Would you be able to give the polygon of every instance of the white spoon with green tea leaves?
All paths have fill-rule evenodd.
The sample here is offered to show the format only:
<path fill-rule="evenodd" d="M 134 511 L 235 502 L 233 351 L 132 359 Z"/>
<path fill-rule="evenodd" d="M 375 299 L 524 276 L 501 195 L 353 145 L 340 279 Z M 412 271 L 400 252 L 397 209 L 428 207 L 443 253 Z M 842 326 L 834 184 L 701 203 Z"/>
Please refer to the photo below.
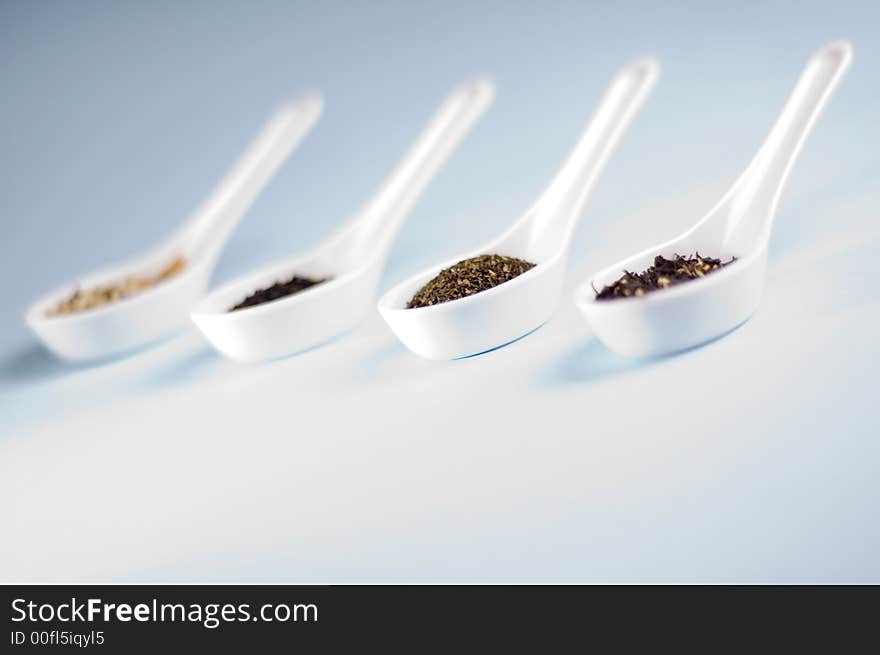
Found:
<path fill-rule="evenodd" d="M 640 252 L 598 272 L 576 292 L 575 301 L 596 335 L 611 350 L 624 355 L 641 357 L 663 355 L 699 345 L 727 333 L 748 319 L 758 307 L 764 286 L 770 232 L 781 194 L 792 167 L 817 120 L 851 63 L 852 47 L 848 42 L 834 42 L 822 48 L 810 58 L 776 122 L 756 155 L 740 178 L 707 215 L 683 235 Z M 649 270 L 658 255 L 670 261 L 677 255 L 687 258 L 697 254 L 727 263 L 722 267 L 690 280 L 686 261 L 681 282 L 664 288 L 672 279 L 665 276 L 659 289 L 647 291 L 630 286 L 639 294 L 626 297 L 601 298 L 597 293 L 624 289 L 620 283 L 633 283 L 633 273 Z M 659 278 L 647 280 L 656 285 Z"/>
<path fill-rule="evenodd" d="M 193 308 L 192 319 L 214 347 L 228 358 L 243 362 L 258 362 L 302 351 L 327 341 L 357 325 L 373 307 L 377 286 L 395 236 L 417 201 L 438 171 L 490 105 L 494 95 L 494 84 L 481 80 L 464 85 L 452 93 L 441 105 L 402 160 L 376 193 L 357 214 L 326 240 L 310 251 L 270 265 L 218 288 Z"/>
<path fill-rule="evenodd" d="M 324 104 L 319 96 L 307 95 L 284 105 L 270 118 L 239 159 L 214 190 L 171 237 L 143 254 L 132 259 L 84 276 L 50 293 L 34 303 L 26 313 L 26 321 L 50 351 L 65 360 L 80 361 L 110 357 L 150 344 L 182 328 L 187 324 L 191 308 L 205 292 L 219 255 L 232 232 L 266 184 L 315 124 Z"/>
<path fill-rule="evenodd" d="M 654 59 L 639 59 L 623 68 L 611 81 L 590 121 L 570 155 L 549 185 L 526 212 L 501 236 L 478 249 L 458 256 L 415 275 L 395 286 L 379 300 L 379 311 L 400 341 L 413 352 L 428 359 L 454 359 L 481 353 L 509 343 L 533 331 L 549 319 L 557 308 L 562 292 L 567 258 L 573 233 L 589 194 L 608 160 L 654 86 L 659 74 L 659 66 Z M 416 294 L 454 264 L 471 261 L 477 256 L 492 256 L 490 261 L 514 257 L 511 268 L 535 265 L 523 273 L 488 289 L 428 306 L 411 306 Z M 452 280 L 451 288 L 466 287 L 470 279 Z M 493 277 L 494 269 L 486 274 Z M 494 280 L 502 280 L 500 273 Z"/>

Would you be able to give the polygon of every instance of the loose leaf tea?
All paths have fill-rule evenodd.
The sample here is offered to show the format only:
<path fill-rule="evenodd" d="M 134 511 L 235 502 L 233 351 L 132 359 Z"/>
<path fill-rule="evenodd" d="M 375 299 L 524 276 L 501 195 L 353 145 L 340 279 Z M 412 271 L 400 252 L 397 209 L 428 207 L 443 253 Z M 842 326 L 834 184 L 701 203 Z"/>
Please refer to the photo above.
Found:
<path fill-rule="evenodd" d="M 407 304 L 407 308 L 416 308 L 434 305 L 466 297 L 492 288 L 516 277 L 533 268 L 535 264 L 513 257 L 491 254 L 493 255 L 482 255 L 461 261 L 442 271 L 419 290 Z"/>
<path fill-rule="evenodd" d="M 121 282 L 91 287 L 84 290 L 78 289 L 69 297 L 58 304 L 55 308 L 48 312 L 49 317 L 82 312 L 115 302 L 142 292 L 157 285 L 180 272 L 186 266 L 186 261 L 182 256 L 178 256 L 156 274 L 151 276 L 134 275 L 126 277 Z"/>
<path fill-rule="evenodd" d="M 733 262 L 735 257 L 724 263 L 720 259 L 703 257 L 697 252 L 694 256 L 686 257 L 676 254 L 672 260 L 659 256 L 655 257 L 653 266 L 640 273 L 626 271 L 617 281 L 595 293 L 597 300 L 606 300 L 625 297 L 642 296 L 646 293 L 665 288 L 705 276 Z"/>
<path fill-rule="evenodd" d="M 228 311 L 234 311 L 259 305 L 298 293 L 304 290 L 321 283 L 327 281 L 327 279 L 313 279 L 295 275 L 290 279 L 284 282 L 278 282 L 264 289 L 260 289 L 254 292 Z"/>

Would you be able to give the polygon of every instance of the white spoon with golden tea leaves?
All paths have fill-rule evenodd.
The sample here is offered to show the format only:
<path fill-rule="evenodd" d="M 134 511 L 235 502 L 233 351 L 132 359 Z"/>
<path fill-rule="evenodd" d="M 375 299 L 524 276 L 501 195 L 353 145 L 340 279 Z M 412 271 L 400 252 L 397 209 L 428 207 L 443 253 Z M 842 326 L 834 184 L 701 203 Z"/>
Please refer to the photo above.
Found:
<path fill-rule="evenodd" d="M 219 255 L 233 230 L 261 191 L 319 118 L 323 104 L 320 97 L 309 95 L 288 103 L 273 115 L 233 167 L 215 189 L 173 236 L 140 256 L 82 277 L 50 293 L 34 303 L 26 313 L 26 321 L 50 351 L 65 360 L 80 361 L 113 356 L 149 344 L 186 326 L 193 305 L 205 292 Z"/>

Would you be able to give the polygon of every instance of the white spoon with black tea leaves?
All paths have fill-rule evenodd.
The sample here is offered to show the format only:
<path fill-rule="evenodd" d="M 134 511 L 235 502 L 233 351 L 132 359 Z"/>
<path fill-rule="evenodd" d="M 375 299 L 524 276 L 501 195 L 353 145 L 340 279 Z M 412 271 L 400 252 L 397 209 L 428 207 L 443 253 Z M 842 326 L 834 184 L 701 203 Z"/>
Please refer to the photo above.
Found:
<path fill-rule="evenodd" d="M 377 286 L 395 236 L 418 199 L 447 159 L 490 105 L 494 96 L 494 85 L 485 79 L 461 86 L 445 100 L 402 160 L 376 193 L 357 214 L 326 240 L 310 251 L 273 264 L 222 286 L 203 299 L 192 311 L 192 319 L 211 344 L 223 355 L 240 362 L 258 362 L 300 352 L 330 340 L 356 326 L 373 307 Z"/>
<path fill-rule="evenodd" d="M 129 260 L 84 276 L 59 288 L 33 303 L 26 313 L 26 322 L 51 352 L 66 361 L 83 361 L 112 357 L 155 342 L 186 326 L 191 308 L 204 294 L 218 258 L 230 235 L 266 184 L 317 122 L 324 103 L 318 95 L 307 95 L 286 104 L 272 116 L 215 189 L 171 237 L 148 251 Z"/>
<path fill-rule="evenodd" d="M 507 344 L 533 331 L 549 319 L 558 305 L 562 293 L 566 263 L 573 233 L 589 194 L 614 150 L 654 86 L 659 74 L 659 65 L 654 59 L 638 59 L 622 69 L 611 81 L 584 132 L 563 165 L 549 185 L 526 212 L 501 236 L 482 247 L 425 270 L 395 286 L 380 299 L 378 306 L 380 313 L 401 342 L 413 352 L 428 359 L 449 360 L 482 353 Z M 454 291 L 467 287 L 470 295 L 423 306 L 412 306 L 417 293 L 432 281 L 441 279 L 457 263 L 456 270 L 475 261 L 495 261 L 493 270 L 484 271 L 487 279 L 502 280 L 508 270 L 526 271 L 487 289 L 475 292 L 468 279 L 452 280 L 448 286 Z"/>
<path fill-rule="evenodd" d="M 852 46 L 842 40 L 823 47 L 810 58 L 776 122 L 758 152 L 739 179 L 707 215 L 683 235 L 640 252 L 598 272 L 576 291 L 575 301 L 597 337 L 610 349 L 622 355 L 639 357 L 658 356 L 694 347 L 727 333 L 747 320 L 758 307 L 764 286 L 771 227 L 786 180 L 813 127 L 852 62 Z M 703 265 L 692 280 L 693 257 L 715 259 L 710 271 Z M 632 274 L 648 270 L 649 290 L 639 289 L 643 281 Z M 677 256 L 683 257 L 677 269 L 667 262 Z M 667 273 L 656 275 L 658 267 Z M 683 281 L 671 285 L 676 278 Z"/>

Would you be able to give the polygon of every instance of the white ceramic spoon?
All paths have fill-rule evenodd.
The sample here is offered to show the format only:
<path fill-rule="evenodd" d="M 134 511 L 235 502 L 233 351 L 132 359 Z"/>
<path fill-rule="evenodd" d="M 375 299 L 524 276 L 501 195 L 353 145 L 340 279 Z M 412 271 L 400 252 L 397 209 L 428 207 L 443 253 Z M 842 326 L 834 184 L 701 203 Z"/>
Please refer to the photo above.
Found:
<path fill-rule="evenodd" d="M 25 314 L 27 323 L 50 350 L 63 359 L 79 361 L 113 356 L 153 342 L 185 326 L 192 306 L 205 292 L 220 252 L 234 229 L 265 185 L 317 121 L 323 108 L 320 97 L 309 95 L 286 104 L 267 123 L 212 193 L 170 238 L 140 256 L 85 276 L 50 293 L 34 303 Z M 142 276 L 153 275 L 182 255 L 187 263 L 180 272 L 151 288 L 115 302 L 82 312 L 50 316 L 50 312 L 76 290 L 118 282 L 131 275 Z"/>
<path fill-rule="evenodd" d="M 542 325 L 556 309 L 562 292 L 566 260 L 573 233 L 587 198 L 605 164 L 656 82 L 660 68 L 653 59 L 640 59 L 625 67 L 612 80 L 591 120 L 570 155 L 548 187 L 525 213 L 500 237 L 478 249 L 458 256 L 424 271 L 395 286 L 380 299 L 378 306 L 380 312 L 398 338 L 414 353 L 430 359 L 453 359 L 481 353 L 509 343 Z M 456 262 L 481 254 L 495 254 L 512 256 L 536 263 L 535 267 L 514 279 L 490 289 L 461 299 L 426 307 L 407 309 L 407 304 L 417 290 L 443 270 Z"/>
<path fill-rule="evenodd" d="M 371 200 L 337 232 L 311 251 L 269 266 L 217 289 L 194 308 L 191 317 L 217 351 L 237 361 L 256 362 L 302 351 L 347 331 L 361 321 L 373 305 L 377 285 L 394 238 L 411 209 L 436 173 L 491 103 L 494 93 L 494 86 L 488 81 L 478 81 L 459 88 L 445 100 L 403 159 Z M 293 295 L 233 312 L 229 309 L 255 291 L 289 279 L 295 275 L 329 280 Z"/>
<path fill-rule="evenodd" d="M 811 57 L 766 140 L 743 174 L 710 212 L 685 234 L 632 256 L 602 270 L 576 291 L 575 301 L 600 340 L 613 351 L 630 356 L 654 356 L 686 349 L 716 338 L 744 322 L 758 306 L 764 285 L 768 245 L 772 223 L 785 181 L 813 126 L 852 61 L 852 48 L 847 42 L 835 42 L 824 47 Z M 642 271 L 652 264 L 656 254 L 669 258 L 675 254 L 688 255 L 696 253 L 725 260 L 736 256 L 737 261 L 703 278 L 636 297 L 598 301 L 594 289 L 600 289 L 618 279 L 623 271 Z"/>

